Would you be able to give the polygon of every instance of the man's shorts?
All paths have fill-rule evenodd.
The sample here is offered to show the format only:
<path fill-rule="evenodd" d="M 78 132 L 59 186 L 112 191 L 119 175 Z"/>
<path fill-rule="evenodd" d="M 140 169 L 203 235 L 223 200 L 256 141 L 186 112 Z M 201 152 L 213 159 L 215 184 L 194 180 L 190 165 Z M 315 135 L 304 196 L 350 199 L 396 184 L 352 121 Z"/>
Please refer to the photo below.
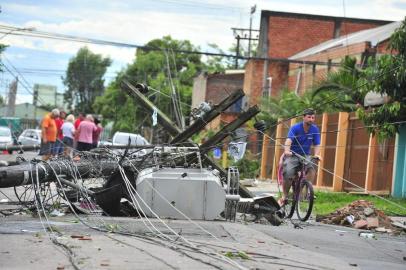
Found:
<path fill-rule="evenodd" d="M 52 150 L 53 150 L 55 142 L 51 142 L 43 143 L 41 140 L 41 143 L 39 155 L 50 155 L 52 154 Z"/>
<path fill-rule="evenodd" d="M 306 156 L 304 161 L 302 158 L 295 156 L 288 156 L 284 158 L 283 165 L 283 178 L 286 179 L 291 179 L 295 178 L 298 174 L 302 167 L 302 162 L 306 163 L 305 164 L 305 172 L 307 173 L 310 169 L 317 171 L 317 166 L 315 161 L 311 160 L 311 156 Z"/>

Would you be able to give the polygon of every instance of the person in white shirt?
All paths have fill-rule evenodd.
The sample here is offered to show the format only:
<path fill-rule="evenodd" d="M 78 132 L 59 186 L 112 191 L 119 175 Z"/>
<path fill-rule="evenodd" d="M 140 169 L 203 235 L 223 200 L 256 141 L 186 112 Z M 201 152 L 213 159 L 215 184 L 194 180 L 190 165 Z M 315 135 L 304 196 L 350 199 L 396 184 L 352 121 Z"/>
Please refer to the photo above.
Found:
<path fill-rule="evenodd" d="M 73 145 L 75 132 L 75 128 L 73 123 L 75 120 L 74 116 L 71 113 L 70 116 L 69 114 L 65 120 L 65 121 L 61 127 L 62 132 L 63 136 L 64 150 L 64 155 L 66 156 L 70 156 L 71 154 L 72 149 Z"/>

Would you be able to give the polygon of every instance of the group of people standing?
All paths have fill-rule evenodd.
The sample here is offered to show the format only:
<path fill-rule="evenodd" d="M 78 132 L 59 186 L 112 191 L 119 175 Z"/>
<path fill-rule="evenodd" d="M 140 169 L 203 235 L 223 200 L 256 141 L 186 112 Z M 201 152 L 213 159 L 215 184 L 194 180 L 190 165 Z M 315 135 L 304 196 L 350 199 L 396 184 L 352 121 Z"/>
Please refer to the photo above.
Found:
<path fill-rule="evenodd" d="M 43 157 L 42 160 L 47 160 L 52 156 L 56 156 L 63 153 L 66 156 L 71 156 L 72 149 L 76 149 L 78 151 L 88 151 L 94 148 L 96 148 L 102 131 L 101 122 L 90 114 L 86 115 L 80 112 L 77 118 L 72 114 L 66 116 L 66 112 L 54 109 L 44 117 L 41 123 L 41 127 L 42 133 L 40 153 Z"/>

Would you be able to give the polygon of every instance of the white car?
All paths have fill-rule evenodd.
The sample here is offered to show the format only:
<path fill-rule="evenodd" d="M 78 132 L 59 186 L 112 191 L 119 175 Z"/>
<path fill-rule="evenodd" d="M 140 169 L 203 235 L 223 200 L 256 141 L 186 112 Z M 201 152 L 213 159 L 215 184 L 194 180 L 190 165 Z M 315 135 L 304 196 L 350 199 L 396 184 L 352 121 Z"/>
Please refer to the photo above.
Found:
<path fill-rule="evenodd" d="M 13 145 L 13 141 L 12 134 L 10 128 L 6 127 L 0 127 L 0 146 L 4 147 L 7 146 L 11 146 Z M 13 152 L 9 150 L 8 152 L 11 154 Z"/>
<path fill-rule="evenodd" d="M 18 141 L 17 141 L 19 145 L 40 145 L 41 143 L 41 133 L 42 131 L 38 129 L 25 129 L 18 138 Z"/>
<path fill-rule="evenodd" d="M 112 140 L 112 144 L 115 145 L 127 145 L 130 139 L 130 145 L 149 145 L 149 143 L 145 138 L 138 134 L 121 132 L 116 132 L 113 137 Z"/>
<path fill-rule="evenodd" d="M 112 145 L 127 145 L 130 139 L 130 145 L 140 145 L 138 146 L 146 145 L 150 145 L 150 144 L 145 138 L 138 134 L 122 132 L 116 132 L 113 137 L 112 140 Z M 150 150 L 152 149 L 143 149 L 141 150 L 136 152 L 136 156 L 142 156 L 152 151 Z M 119 151 L 120 152 L 123 150 Z"/>

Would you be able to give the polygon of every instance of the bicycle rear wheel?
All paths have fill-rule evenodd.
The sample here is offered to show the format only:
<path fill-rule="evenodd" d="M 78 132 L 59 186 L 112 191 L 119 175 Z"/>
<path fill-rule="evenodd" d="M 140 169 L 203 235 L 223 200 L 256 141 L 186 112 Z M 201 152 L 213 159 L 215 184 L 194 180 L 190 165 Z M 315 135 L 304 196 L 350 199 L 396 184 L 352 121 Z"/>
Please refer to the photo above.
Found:
<path fill-rule="evenodd" d="M 308 220 L 311 214 L 313 206 L 314 198 L 314 193 L 312 184 L 308 181 L 306 180 L 302 180 L 300 187 L 299 193 L 298 200 L 296 203 L 296 212 L 298 217 L 301 221 L 305 221 Z"/>
<path fill-rule="evenodd" d="M 286 216 L 284 217 L 287 218 L 291 218 L 293 215 L 295 210 L 296 202 L 293 189 L 294 189 L 293 185 L 290 190 L 288 195 L 287 200 L 283 206 L 282 209 L 283 207 Z"/>

